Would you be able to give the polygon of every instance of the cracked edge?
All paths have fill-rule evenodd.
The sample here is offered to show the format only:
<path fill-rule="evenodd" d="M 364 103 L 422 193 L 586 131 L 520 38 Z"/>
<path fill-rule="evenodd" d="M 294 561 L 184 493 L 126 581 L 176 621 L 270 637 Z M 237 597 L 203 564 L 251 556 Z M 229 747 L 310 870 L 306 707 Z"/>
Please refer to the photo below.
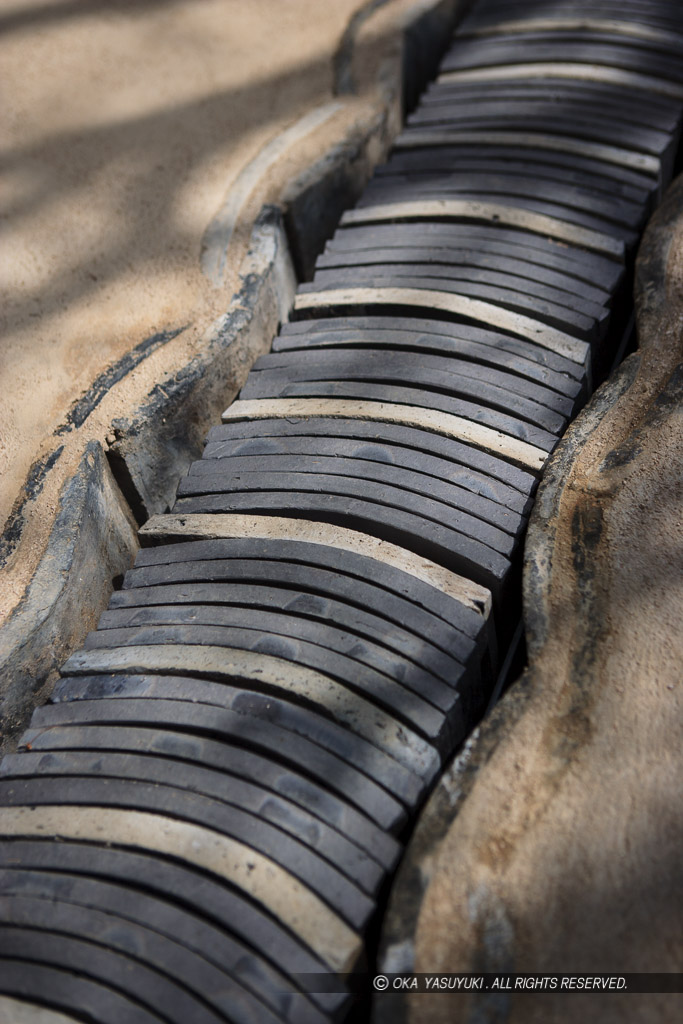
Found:
<path fill-rule="evenodd" d="M 232 400 L 243 384 L 253 360 L 268 350 L 279 323 L 286 319 L 295 292 L 296 284 L 280 209 L 265 205 L 255 222 L 248 252 L 240 268 L 240 288 L 233 297 L 226 313 L 215 320 L 204 336 L 202 352 L 182 368 L 171 380 L 155 386 L 144 403 L 131 416 L 114 420 L 111 427 L 115 438 L 108 451 L 114 474 L 139 523 L 171 506 L 179 480 L 201 452 L 206 433 L 219 416 L 223 404 Z"/>

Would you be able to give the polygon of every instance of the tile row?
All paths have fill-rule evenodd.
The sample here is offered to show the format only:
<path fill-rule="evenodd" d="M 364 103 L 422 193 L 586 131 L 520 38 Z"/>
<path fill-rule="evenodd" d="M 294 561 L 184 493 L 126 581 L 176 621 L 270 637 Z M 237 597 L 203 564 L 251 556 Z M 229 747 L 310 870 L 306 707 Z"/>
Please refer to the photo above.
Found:
<path fill-rule="evenodd" d="M 72 1020 L 321 1024 L 350 1018 L 354 1004 L 340 977 L 364 965 L 364 946 L 418 810 L 445 763 L 485 713 L 521 613 L 519 581 L 523 540 L 537 482 L 549 455 L 630 332 L 628 287 L 635 245 L 674 167 L 681 124 L 683 15 L 669 2 L 594 0 L 480 0 L 459 28 L 432 84 L 383 164 L 319 256 L 313 280 L 300 286 L 292 313 L 179 485 L 175 506 L 141 529 L 142 549 L 83 648 L 68 660 L 49 703 L 36 711 L 19 747 L 0 764 L 0 1013 L 18 999 L 25 1015 L 49 1007 L 57 1024 Z"/>

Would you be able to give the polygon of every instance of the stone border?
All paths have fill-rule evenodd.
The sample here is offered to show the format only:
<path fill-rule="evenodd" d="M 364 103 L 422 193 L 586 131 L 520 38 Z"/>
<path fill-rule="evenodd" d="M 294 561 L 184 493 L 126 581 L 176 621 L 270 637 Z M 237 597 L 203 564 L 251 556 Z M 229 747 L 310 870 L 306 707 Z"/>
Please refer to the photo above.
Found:
<path fill-rule="evenodd" d="M 624 399 L 621 412 L 627 436 L 644 403 L 650 407 L 640 425 L 655 422 L 660 406 L 663 413 L 676 398 L 683 373 L 677 363 L 681 347 L 681 320 L 683 257 L 675 253 L 683 238 L 683 174 L 670 186 L 663 203 L 648 226 L 640 248 L 636 265 L 635 298 L 640 346 L 597 391 L 569 429 L 549 461 L 537 494 L 525 545 L 524 572 L 524 621 L 530 666 L 512 686 L 447 767 L 424 808 L 396 876 L 382 930 L 377 967 L 383 973 L 410 973 L 414 965 L 414 945 L 422 903 L 435 868 L 441 843 L 453 825 L 481 773 L 501 744 L 511 738 L 537 687 L 534 665 L 550 636 L 550 594 L 555 543 L 560 522 L 559 511 L 576 462 L 589 440 L 593 438 Z M 409 1024 L 409 1001 L 399 992 L 387 992 L 373 1002 L 372 1024 Z M 606 461 L 627 461 L 637 440 L 637 430 L 607 456 Z M 576 600 L 590 602 L 589 585 Z M 582 577 L 590 582 L 591 568 L 587 563 Z"/>
<path fill-rule="evenodd" d="M 465 15 L 473 0 L 418 0 L 402 27 L 400 81 L 383 81 L 382 106 L 362 134 L 356 133 L 334 147 L 306 172 L 293 180 L 281 196 L 286 212 L 286 226 L 295 267 L 301 280 L 309 279 L 312 275 L 316 257 L 336 228 L 344 211 L 353 206 L 360 195 L 375 165 L 383 159 L 391 142 L 400 129 L 403 110 L 409 111 L 416 105 L 419 95 L 434 74 L 457 21 Z M 338 51 L 335 88 L 338 95 L 347 94 L 352 77 L 352 57 L 348 42 Z M 352 19 L 354 46 L 358 31 L 369 14 L 385 4 L 370 0 L 367 14 L 362 7 L 356 20 Z"/>
<path fill-rule="evenodd" d="M 264 206 L 254 225 L 247 254 L 240 268 L 241 284 L 226 313 L 205 334 L 203 351 L 172 378 L 163 380 L 130 416 L 113 421 L 108 449 L 90 441 L 75 476 L 62 487 L 59 509 L 43 556 L 23 596 L 0 631 L 0 726 L 3 732 L 0 753 L 7 751 L 25 726 L 33 708 L 46 699 L 57 676 L 57 667 L 80 643 L 108 602 L 112 579 L 129 567 L 137 547 L 134 524 L 163 511 L 173 502 L 177 484 L 192 460 L 199 456 L 206 431 L 241 387 L 253 360 L 267 349 L 292 303 L 296 283 L 292 263 L 305 275 L 345 208 L 355 202 L 376 163 L 384 157 L 401 121 L 401 91 L 411 105 L 434 69 L 458 17 L 463 14 L 471 0 L 418 0 L 400 29 L 401 56 L 398 78 L 384 79 L 380 105 L 308 171 L 287 185 L 279 207 Z M 56 436 L 54 450 L 34 465 L 0 544 L 11 551 L 20 545 L 25 504 L 40 494 L 46 473 L 57 463 L 63 447 Z M 85 407 L 174 335 L 161 334 L 146 341 L 94 385 L 79 405 Z M 344 59 L 348 68 L 352 59 L 347 46 Z M 259 175 L 258 157 L 252 173 Z"/>
<path fill-rule="evenodd" d="M 296 283 L 280 209 L 266 205 L 258 216 L 252 232 L 249 249 L 240 269 L 241 286 L 232 299 L 226 313 L 215 321 L 204 336 L 202 351 L 169 381 L 155 387 L 142 405 L 129 417 L 114 420 L 111 427 L 115 438 L 108 452 L 114 474 L 139 523 L 173 505 L 178 481 L 201 452 L 206 434 L 219 417 L 226 400 L 232 401 L 245 380 L 251 365 L 258 356 L 267 352 L 279 324 L 286 319 L 294 297 Z"/>
<path fill-rule="evenodd" d="M 137 547 L 136 525 L 116 485 L 101 445 L 92 441 L 87 447 L 77 472 L 64 488 L 46 551 L 24 596 L 0 634 L 0 675 L 2 679 L 2 718 L 6 739 L 11 743 L 23 729 L 34 706 L 46 699 L 57 677 L 56 668 L 81 641 L 85 632 L 95 626 L 98 616 L 106 607 L 113 577 L 126 570 Z"/>

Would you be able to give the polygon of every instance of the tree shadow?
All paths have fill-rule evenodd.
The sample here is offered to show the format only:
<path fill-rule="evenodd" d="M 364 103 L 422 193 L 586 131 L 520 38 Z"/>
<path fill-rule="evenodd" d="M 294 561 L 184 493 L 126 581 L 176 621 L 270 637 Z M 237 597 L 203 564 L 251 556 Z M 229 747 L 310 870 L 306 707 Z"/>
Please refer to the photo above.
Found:
<path fill-rule="evenodd" d="M 13 323 L 24 324 L 38 311 L 45 318 L 88 296 L 134 264 L 141 273 L 167 266 L 169 258 L 196 245 L 198 266 L 200 238 L 171 215 L 192 170 L 209 161 L 229 141 L 236 146 L 256 129 L 286 123 L 331 91 L 330 58 L 322 56 L 289 72 L 263 77 L 243 87 L 231 88 L 161 111 L 135 116 L 114 124 L 62 132 L 0 156 L 0 170 L 29 185 L 15 202 L 6 205 L 5 217 L 13 222 L 38 214 L 52 204 L 80 196 L 87 203 L 87 190 L 112 160 L 126 168 L 125 189 L 104 197 L 110 211 L 106 216 L 112 230 L 86 258 L 58 267 L 47 282 L 40 282 L 13 299 Z M 255 113 L 236 130 L 233 112 L 236 105 Z M 139 224 L 150 219 L 151 211 L 155 230 L 142 234 Z M 68 169 L 55 175 L 55 167 Z"/>
<path fill-rule="evenodd" d="M 0 35 L 19 30 L 59 23 L 75 18 L 81 19 L 100 15 L 104 13 L 124 13 L 128 15 L 142 15 L 152 9 L 164 6 L 177 6 L 185 0 L 87 0 L 65 0 L 60 4 L 46 3 L 32 7 L 15 9 L 0 13 Z"/>

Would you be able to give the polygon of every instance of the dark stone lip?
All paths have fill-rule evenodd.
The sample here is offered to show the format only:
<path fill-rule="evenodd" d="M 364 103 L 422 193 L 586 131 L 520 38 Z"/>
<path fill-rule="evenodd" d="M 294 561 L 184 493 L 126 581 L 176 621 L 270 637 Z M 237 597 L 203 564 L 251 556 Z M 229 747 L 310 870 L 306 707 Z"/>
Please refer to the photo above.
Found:
<path fill-rule="evenodd" d="M 53 432 L 53 438 L 59 438 L 81 427 L 114 386 L 136 368 L 153 352 L 188 329 L 187 325 L 150 335 L 96 378 L 83 396 L 73 403 L 64 421 Z M 41 457 L 32 464 L 19 497 L 13 508 L 0 540 L 0 570 L 4 567 L 20 543 L 26 520 L 26 508 L 42 491 L 49 473 L 57 463 L 64 450 L 64 444 L 58 444 L 46 455 Z"/>

